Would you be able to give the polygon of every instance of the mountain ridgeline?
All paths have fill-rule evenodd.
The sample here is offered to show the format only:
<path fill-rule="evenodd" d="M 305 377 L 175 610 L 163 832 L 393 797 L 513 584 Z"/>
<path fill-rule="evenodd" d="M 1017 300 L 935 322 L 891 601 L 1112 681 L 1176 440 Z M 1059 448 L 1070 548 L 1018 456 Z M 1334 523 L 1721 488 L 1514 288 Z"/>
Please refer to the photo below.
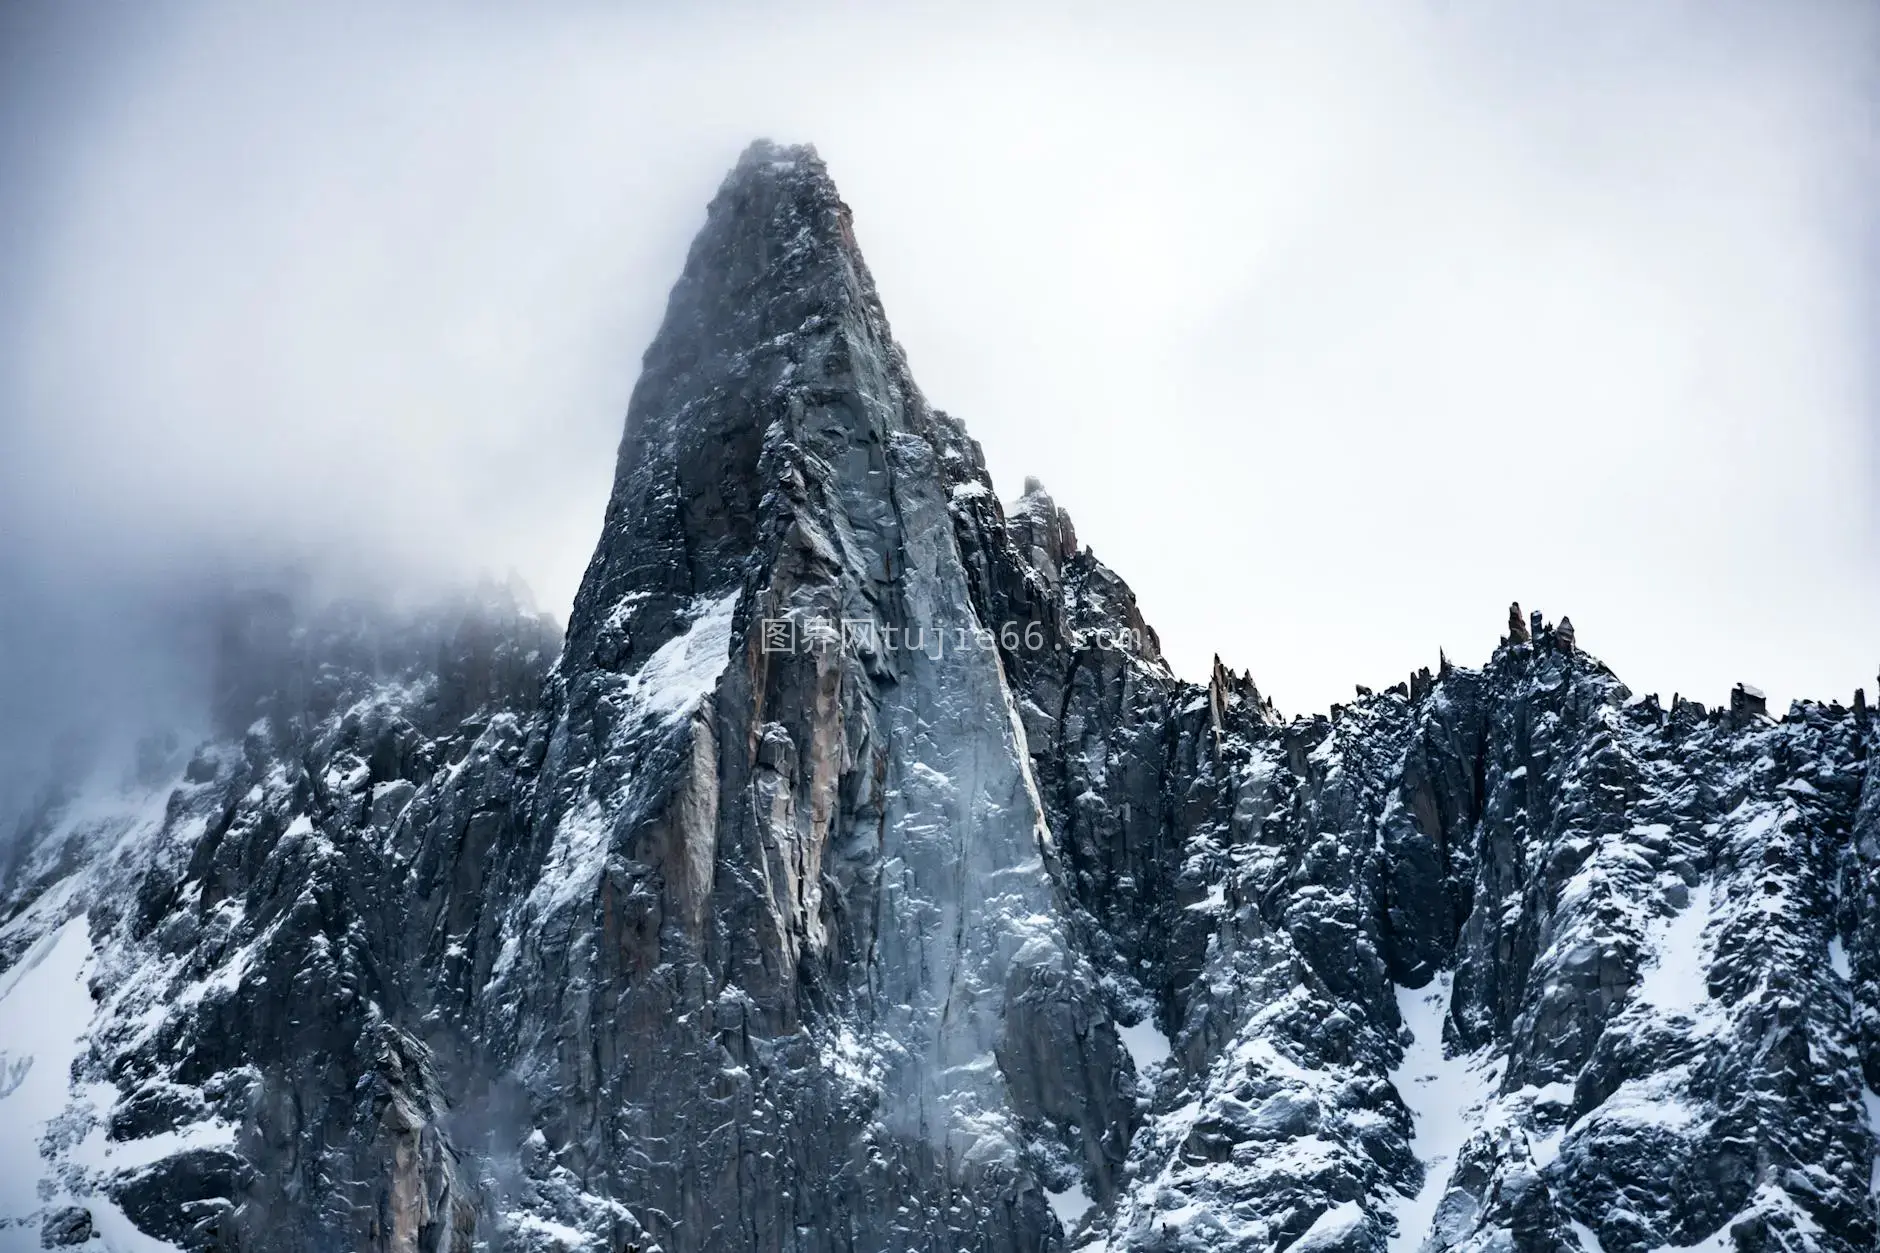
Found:
<path fill-rule="evenodd" d="M 1512 612 L 1507 638 L 1479 670 L 1442 663 L 1320 717 L 1283 720 L 1248 677 L 1217 666 L 1205 686 L 1174 677 L 1124 581 L 1097 560 L 1041 486 L 1002 506 L 974 441 L 916 388 L 855 243 L 848 210 L 812 149 L 754 144 L 712 201 L 632 398 L 604 525 L 564 635 L 500 595 L 412 615 L 251 599 L 229 608 L 211 741 L 151 748 L 130 780 L 68 780 L 26 814 L 0 894 L 0 1249 L 608 1253 L 1200 1253 L 1636 1253 L 1689 1246 L 1746 1253 L 1869 1253 L 1880 1199 L 1880 728 L 1866 705 L 1798 703 L 1778 720 L 1745 688 L 1723 709 L 1636 697 L 1560 624 Z"/>

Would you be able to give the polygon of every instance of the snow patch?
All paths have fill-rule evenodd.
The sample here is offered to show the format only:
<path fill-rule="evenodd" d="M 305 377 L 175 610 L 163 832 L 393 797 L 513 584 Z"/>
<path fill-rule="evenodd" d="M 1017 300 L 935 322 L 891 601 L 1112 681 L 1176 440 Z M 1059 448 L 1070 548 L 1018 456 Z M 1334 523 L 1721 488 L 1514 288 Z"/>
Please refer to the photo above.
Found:
<path fill-rule="evenodd" d="M 1703 944 L 1704 932 L 1711 913 L 1712 885 L 1708 880 L 1692 891 L 1688 905 L 1670 918 L 1655 921 L 1645 938 L 1645 957 L 1636 991 L 1643 1002 L 1668 1013 L 1695 1014 L 1709 1002 L 1706 957 Z"/>
<path fill-rule="evenodd" d="M 1351 1231 L 1365 1222 L 1365 1215 L 1357 1200 L 1348 1200 L 1323 1212 L 1291 1247 L 1289 1253 L 1311 1253 L 1316 1249 L 1340 1246 Z"/>
<path fill-rule="evenodd" d="M 827 1067 L 846 1082 L 859 1089 L 878 1087 L 882 1070 L 881 1059 L 875 1052 L 868 1048 L 849 1025 L 844 1024 L 823 1050 L 823 1060 Z"/>
<path fill-rule="evenodd" d="M 1603 1253 L 1603 1249 L 1596 1233 L 1589 1227 L 1575 1220 L 1569 1220 L 1569 1225 L 1582 1253 Z"/>
<path fill-rule="evenodd" d="M 1153 1018 L 1146 1015 L 1136 1026 L 1117 1026 L 1117 1033 L 1132 1059 L 1139 1077 L 1145 1078 L 1167 1061 L 1172 1054 L 1171 1042 L 1167 1036 L 1155 1026 Z"/>
<path fill-rule="evenodd" d="M 1828 942 L 1828 955 L 1831 968 L 1841 979 L 1851 981 L 1852 977 L 1851 965 L 1843 944 L 1838 936 Z"/>
<path fill-rule="evenodd" d="M 1627 1080 L 1588 1116 L 1602 1121 L 1622 1123 L 1634 1127 L 1652 1127 L 1683 1136 L 1698 1134 L 1706 1126 L 1709 1112 L 1683 1095 L 1683 1087 L 1690 1082 L 1689 1066 L 1679 1066 L 1645 1078 Z"/>
<path fill-rule="evenodd" d="M 1200 900 L 1189 904 L 1186 909 L 1193 912 L 1220 912 L 1225 906 L 1225 888 L 1223 883 L 1216 882 L 1209 887 L 1205 896 Z"/>
<path fill-rule="evenodd" d="M 1390 1206 L 1399 1228 L 1389 1241 L 1390 1253 L 1415 1253 L 1429 1233 L 1459 1150 L 1478 1126 L 1493 1098 L 1498 1072 L 1495 1064 L 1480 1056 L 1445 1057 L 1443 1046 L 1443 1025 L 1449 1007 L 1453 975 L 1445 971 L 1423 989 L 1397 988 L 1398 1012 L 1413 1035 L 1400 1066 L 1392 1071 L 1389 1078 L 1413 1116 L 1413 1150 L 1426 1169 L 1423 1185 L 1414 1196 L 1398 1196 Z"/>
<path fill-rule="evenodd" d="M 579 1229 L 523 1211 L 509 1211 L 503 1216 L 513 1228 L 541 1236 L 568 1249 L 583 1249 L 589 1247 L 592 1241 L 590 1236 Z"/>
<path fill-rule="evenodd" d="M 52 1186 L 39 1143 L 49 1123 L 64 1111 L 72 1096 L 70 1070 L 80 1054 L 95 1011 L 86 982 L 93 955 L 86 917 L 81 914 L 38 940 L 13 967 L 0 976 L 0 1163 L 0 1217 L 20 1222 L 41 1211 L 41 1181 Z M 16 1226 L 0 1229 L 0 1245 L 8 1246 L 26 1229 Z M 31 1247 L 37 1248 L 37 1226 L 30 1233 Z"/>
<path fill-rule="evenodd" d="M 605 852 L 607 823 L 598 803 L 589 798 L 563 818 L 539 879 L 528 899 L 529 906 L 539 914 L 555 911 L 577 898 L 598 874 Z M 504 971 L 513 963 L 514 957 L 507 939 L 497 964 Z"/>
<path fill-rule="evenodd" d="M 151 1165 L 188 1150 L 216 1147 L 232 1147 L 236 1129 L 229 1123 L 211 1119 L 192 1123 L 176 1129 L 129 1141 L 109 1140 L 104 1120 L 100 1120 L 71 1154 L 71 1161 L 103 1172 L 127 1171 Z M 93 1103 L 96 1108 L 105 1108 L 116 1096 L 116 1090 L 108 1085 L 94 1085 Z"/>
<path fill-rule="evenodd" d="M 1055 1215 L 1066 1232 L 1072 1230 L 1095 1204 L 1079 1181 L 1063 1191 L 1047 1192 L 1047 1199 Z"/>
<path fill-rule="evenodd" d="M 729 662 L 732 623 L 740 594 L 735 590 L 717 599 L 699 598 L 690 606 L 691 626 L 659 647 L 624 684 L 624 704 L 619 721 L 620 732 L 630 733 L 650 719 L 661 725 L 678 724 L 711 694 Z M 529 904 L 537 916 L 564 907 L 590 887 L 599 876 L 612 830 L 613 814 L 592 795 L 562 819 L 540 878 L 529 896 Z M 506 937 L 495 968 L 497 973 L 506 973 L 514 963 L 513 937 Z"/>
<path fill-rule="evenodd" d="M 916 761 L 911 764 L 909 773 L 912 777 L 931 787 L 947 791 L 955 791 L 955 786 L 951 777 L 924 762 Z"/>
<path fill-rule="evenodd" d="M 97 1234 L 108 1253 L 177 1253 L 176 1247 L 140 1232 L 116 1204 L 103 1195 L 74 1196 L 40 1151 L 49 1123 L 66 1115 L 75 1105 L 97 1117 L 100 1098 L 116 1096 L 110 1085 L 90 1085 L 75 1094 L 71 1080 L 71 1067 L 81 1055 L 96 1012 L 87 983 L 94 959 L 87 916 L 79 914 L 41 937 L 14 965 L 0 975 L 0 1161 L 7 1168 L 0 1171 L 0 1253 L 40 1253 L 39 1220 L 46 1208 L 76 1203 L 88 1208 Z"/>
<path fill-rule="evenodd" d="M 28 907 L 0 928 L 0 938 L 5 938 L 44 926 L 49 926 L 64 909 L 82 880 L 83 875 L 75 873 L 67 876 L 42 892 Z"/>
<path fill-rule="evenodd" d="M 690 627 L 658 648 L 627 683 L 626 694 L 634 710 L 669 722 L 691 712 L 713 689 L 728 664 L 733 620 L 740 593 L 735 590 L 717 599 L 700 598 L 689 607 Z"/>

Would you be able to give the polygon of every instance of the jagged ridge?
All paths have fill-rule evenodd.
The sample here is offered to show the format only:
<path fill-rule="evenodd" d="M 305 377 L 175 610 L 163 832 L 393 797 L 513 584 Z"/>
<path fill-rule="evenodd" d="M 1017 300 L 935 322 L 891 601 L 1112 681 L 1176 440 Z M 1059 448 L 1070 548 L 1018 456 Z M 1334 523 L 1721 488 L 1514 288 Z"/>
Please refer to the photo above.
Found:
<path fill-rule="evenodd" d="M 1714 1239 L 1747 1249 L 1872 1249 L 1880 1045 L 1880 786 L 1867 707 L 1799 704 L 1777 724 L 1746 689 L 1727 712 L 1636 699 L 1560 625 L 1520 616 L 1483 670 L 1447 663 L 1322 717 L 1283 722 L 1245 674 L 1175 679 L 1130 594 L 1035 481 L 1008 512 L 963 426 L 923 400 L 893 339 L 840 199 L 813 150 L 754 144 L 715 197 L 633 395 L 608 512 L 558 660 L 538 618 L 497 602 L 403 623 L 250 604 L 231 620 L 217 702 L 225 733 L 166 769 L 161 752 L 122 799 L 75 790 L 34 814 L 0 899 L 0 999 L 66 1007 L 9 1073 L 42 1176 L 5 1197 L 0 1240 L 231 1249 L 1056 1249 L 1653 1249 Z"/>

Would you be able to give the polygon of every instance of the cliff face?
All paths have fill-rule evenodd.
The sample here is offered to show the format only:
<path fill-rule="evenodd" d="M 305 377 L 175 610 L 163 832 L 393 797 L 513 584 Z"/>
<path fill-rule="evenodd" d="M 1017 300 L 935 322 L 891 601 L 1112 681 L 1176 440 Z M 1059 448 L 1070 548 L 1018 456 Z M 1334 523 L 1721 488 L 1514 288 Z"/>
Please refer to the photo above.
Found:
<path fill-rule="evenodd" d="M 0 1103 L 0 1246 L 325 1250 L 1195 1250 L 1875 1249 L 1880 1015 L 1880 779 L 1866 707 L 1800 704 L 1778 723 L 1746 691 L 1727 712 L 1638 700 L 1560 626 L 1520 618 L 1483 669 L 1442 666 L 1318 719 L 1283 721 L 1245 675 L 1177 681 L 1124 583 L 1078 543 L 1068 515 L 1035 483 L 1007 510 L 964 428 L 922 398 L 890 331 L 836 191 L 811 150 L 754 145 L 712 202 L 633 397 L 602 533 L 559 652 L 544 623 L 499 598 L 409 618 L 252 602 L 231 607 L 217 705 L 224 733 L 187 753 L 154 746 L 136 780 L 66 789 L 30 814 L 0 893 Z"/>

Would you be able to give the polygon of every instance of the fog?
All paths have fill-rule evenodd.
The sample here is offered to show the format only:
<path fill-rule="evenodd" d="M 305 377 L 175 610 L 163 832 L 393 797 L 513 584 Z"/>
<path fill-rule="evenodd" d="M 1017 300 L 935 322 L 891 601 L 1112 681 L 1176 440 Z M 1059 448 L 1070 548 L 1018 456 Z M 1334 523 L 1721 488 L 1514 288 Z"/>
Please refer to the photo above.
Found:
<path fill-rule="evenodd" d="M 1215 650 L 1296 713 L 1449 656 L 1479 663 L 1501 633 L 1509 600 L 1574 617 L 1580 640 L 1637 688 L 1719 701 L 1738 678 L 1790 697 L 1848 698 L 1880 666 L 1880 427 L 1874 383 L 1880 21 L 1868 4 L 751 6 L 682 13 L 663 6 L 10 6 L 0 20 L 0 167 L 7 198 L 0 257 L 0 753 L 38 752 L 62 710 L 163 707 L 194 681 L 187 607 L 222 583 L 298 566 L 328 585 L 418 596 L 481 574 L 521 574 L 543 607 L 563 616 L 597 533 L 629 389 L 707 198 L 752 137 L 814 142 L 832 167 L 921 387 L 982 440 L 1004 495 L 1035 473 L 1074 515 L 1081 536 L 1133 584 L 1179 672 L 1199 676 Z"/>

